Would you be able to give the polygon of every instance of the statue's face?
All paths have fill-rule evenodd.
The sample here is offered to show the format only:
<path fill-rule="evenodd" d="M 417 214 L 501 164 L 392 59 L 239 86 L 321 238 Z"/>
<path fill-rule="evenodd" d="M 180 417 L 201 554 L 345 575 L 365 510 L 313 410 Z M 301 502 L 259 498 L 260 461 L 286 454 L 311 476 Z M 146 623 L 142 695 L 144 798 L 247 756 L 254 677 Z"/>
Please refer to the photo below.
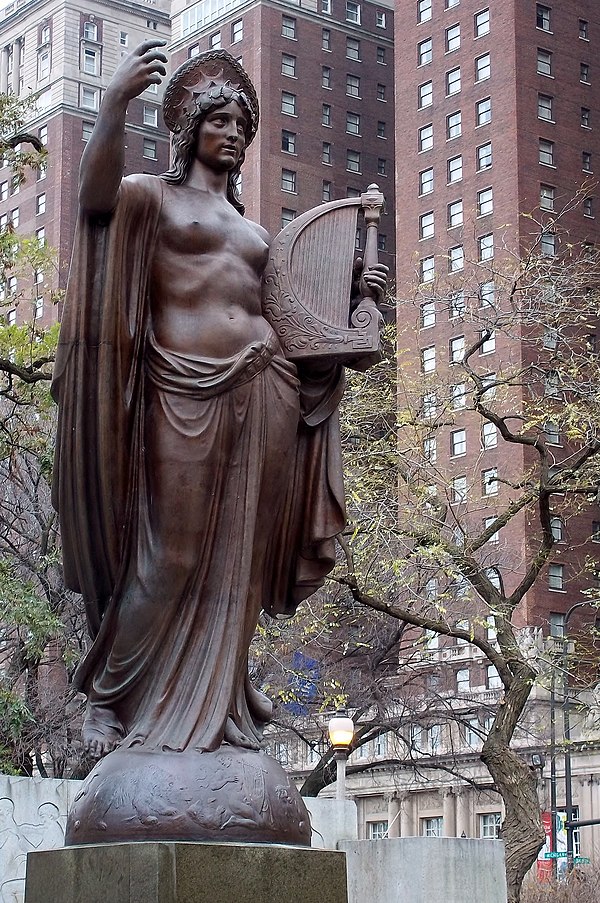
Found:
<path fill-rule="evenodd" d="M 202 119 L 198 131 L 196 147 L 196 158 L 210 168 L 220 172 L 227 172 L 235 168 L 245 147 L 248 122 L 247 114 L 235 100 L 230 103 L 211 111 Z"/>
<path fill-rule="evenodd" d="M 13 822 L 13 816 L 14 806 L 11 800 L 6 798 L 0 800 L 0 827 L 5 827 Z"/>

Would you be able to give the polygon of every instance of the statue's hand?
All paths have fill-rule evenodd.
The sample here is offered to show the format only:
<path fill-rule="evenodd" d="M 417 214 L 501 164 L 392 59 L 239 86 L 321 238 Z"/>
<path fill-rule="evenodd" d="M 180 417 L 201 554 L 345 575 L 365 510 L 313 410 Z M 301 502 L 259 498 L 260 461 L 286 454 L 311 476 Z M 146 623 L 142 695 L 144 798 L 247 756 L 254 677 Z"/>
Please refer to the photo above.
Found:
<path fill-rule="evenodd" d="M 380 263 L 364 268 L 362 258 L 357 258 L 354 264 L 353 283 L 353 295 L 356 287 L 356 293 L 360 298 L 367 297 L 372 297 L 377 305 L 382 303 L 387 285 L 389 268 L 385 265 Z"/>
<path fill-rule="evenodd" d="M 164 47 L 167 42 L 163 39 L 152 39 L 143 42 L 122 60 L 115 72 L 106 91 L 106 95 L 125 104 L 148 88 L 152 84 L 159 84 L 166 73 L 167 58 L 160 48 Z"/>

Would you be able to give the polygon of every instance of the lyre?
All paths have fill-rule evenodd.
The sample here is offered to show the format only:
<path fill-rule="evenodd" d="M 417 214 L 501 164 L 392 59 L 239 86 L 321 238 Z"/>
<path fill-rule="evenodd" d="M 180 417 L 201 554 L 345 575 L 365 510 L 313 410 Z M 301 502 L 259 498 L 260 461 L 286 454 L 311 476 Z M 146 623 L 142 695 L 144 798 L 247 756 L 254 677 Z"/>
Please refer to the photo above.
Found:
<path fill-rule="evenodd" d="M 372 184 L 360 197 L 343 199 L 318 206 L 300 215 L 279 232 L 272 243 L 263 281 L 263 314 L 277 333 L 286 357 L 297 362 L 329 358 L 361 370 L 380 359 L 380 329 L 381 317 L 372 297 L 364 296 L 351 310 L 350 306 L 358 215 L 363 212 L 366 230 L 363 266 L 368 267 L 378 263 L 377 230 L 384 199 L 377 185 Z"/>

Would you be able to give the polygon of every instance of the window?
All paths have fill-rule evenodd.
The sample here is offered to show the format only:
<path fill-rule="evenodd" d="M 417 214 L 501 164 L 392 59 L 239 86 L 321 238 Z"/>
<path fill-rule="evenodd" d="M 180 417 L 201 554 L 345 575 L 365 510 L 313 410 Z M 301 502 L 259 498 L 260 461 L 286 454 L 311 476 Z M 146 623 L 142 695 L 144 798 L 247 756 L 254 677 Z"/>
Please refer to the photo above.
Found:
<path fill-rule="evenodd" d="M 94 124 L 92 122 L 82 121 L 82 139 L 85 143 L 90 139 L 92 132 Z"/>
<path fill-rule="evenodd" d="M 37 57 L 37 79 L 42 80 L 49 77 L 51 66 L 51 53 L 49 48 L 44 49 L 39 51 Z"/>
<path fill-rule="evenodd" d="M 354 0 L 346 0 L 346 21 L 356 24 L 361 24 L 361 13 L 360 4 Z"/>
<path fill-rule="evenodd" d="M 296 95 L 290 92 L 282 91 L 281 98 L 281 112 L 290 115 L 296 115 Z"/>
<path fill-rule="evenodd" d="M 331 89 L 331 68 L 327 66 L 322 66 L 322 87 L 327 89 Z"/>
<path fill-rule="evenodd" d="M 8 198 L 9 194 L 9 190 L 8 181 L 4 180 L 0 185 L 0 200 L 4 201 Z"/>
<path fill-rule="evenodd" d="M 492 259 L 494 255 L 493 234 L 489 234 L 480 237 L 477 239 L 478 249 L 478 257 L 479 261 L 483 261 Z"/>
<path fill-rule="evenodd" d="M 347 152 L 347 165 L 346 167 L 348 171 L 354 172 L 358 173 L 361 172 L 361 157 L 360 152 L 348 149 Z"/>
<path fill-rule="evenodd" d="M 539 205 L 541 209 L 552 211 L 554 210 L 555 194 L 555 187 L 542 183 L 540 186 L 540 198 Z"/>
<path fill-rule="evenodd" d="M 479 829 L 479 836 L 484 839 L 497 839 L 500 837 L 501 821 L 501 812 L 495 812 L 493 813 L 481 814 L 479 817 L 480 828 Z"/>
<path fill-rule="evenodd" d="M 384 839 L 388 833 L 388 820 L 381 820 L 379 821 L 367 822 L 367 840 L 375 840 Z"/>
<path fill-rule="evenodd" d="M 467 497 L 467 477 L 463 475 L 452 479 L 451 486 L 452 498 L 452 502 L 456 503 L 460 503 L 465 501 Z"/>
<path fill-rule="evenodd" d="M 81 107 L 97 111 L 99 107 L 99 89 L 82 85 L 80 88 L 80 103 Z"/>
<path fill-rule="evenodd" d="M 448 269 L 449 273 L 454 273 L 463 269 L 464 265 L 464 250 L 462 244 L 449 249 L 448 256 Z"/>
<path fill-rule="evenodd" d="M 417 44 L 417 55 L 418 65 L 424 65 L 430 63 L 432 60 L 432 38 L 427 38 Z"/>
<path fill-rule="evenodd" d="M 481 171 L 490 168 L 492 165 L 492 145 L 491 141 L 477 147 L 476 155 L 477 157 L 477 171 Z"/>
<path fill-rule="evenodd" d="M 424 21 L 430 20 L 432 17 L 432 0 L 418 0 L 417 5 L 417 22 L 420 23 Z"/>
<path fill-rule="evenodd" d="M 434 212 L 428 212 L 423 214 L 419 218 L 419 239 L 425 239 L 433 237 L 434 233 Z"/>
<path fill-rule="evenodd" d="M 386 15 L 385 11 L 380 10 L 376 10 L 376 27 L 385 28 L 386 26 Z"/>
<path fill-rule="evenodd" d="M 45 227 L 41 227 L 35 231 L 35 234 L 37 242 L 40 247 L 45 247 Z"/>
<path fill-rule="evenodd" d="M 589 108 L 585 107 L 581 107 L 580 120 L 582 128 L 591 128 L 591 112 Z"/>
<path fill-rule="evenodd" d="M 434 257 L 432 256 L 421 259 L 420 264 L 420 281 L 423 283 L 431 281 L 434 279 Z M 434 361 L 435 359 L 435 349 L 433 349 Z"/>
<path fill-rule="evenodd" d="M 377 171 L 378 175 L 387 175 L 387 162 L 385 158 L 378 158 L 377 163 Z"/>
<path fill-rule="evenodd" d="M 331 142 L 323 142 L 322 147 L 322 163 L 329 165 L 331 165 L 332 161 Z"/>
<path fill-rule="evenodd" d="M 551 96 L 539 93 L 538 96 L 538 118 L 547 121 L 553 121 L 553 97 Z"/>
<path fill-rule="evenodd" d="M 324 202 L 328 202 L 332 200 L 332 185 L 331 181 L 323 180 L 322 187 L 322 199 Z"/>
<path fill-rule="evenodd" d="M 463 224 L 463 204 L 462 199 L 460 199 L 447 205 L 447 220 L 448 228 L 453 228 Z"/>
<path fill-rule="evenodd" d="M 443 837 L 443 817 L 425 818 L 421 819 L 421 835 L 428 837 Z"/>
<path fill-rule="evenodd" d="M 296 172 L 288 169 L 282 169 L 281 186 L 282 190 L 289 192 L 296 193 L 297 188 L 296 185 Z"/>
<path fill-rule="evenodd" d="M 563 540 L 564 532 L 564 525 L 562 519 L 559 517 L 553 517 L 550 524 L 551 528 L 552 535 L 555 542 L 559 542 Z M 596 542 L 594 535 L 592 535 L 592 539 Z M 600 527 L 600 523 L 598 526 Z M 600 541 L 600 534 L 599 539 Z"/>
<path fill-rule="evenodd" d="M 418 108 L 422 109 L 433 104 L 433 92 L 432 81 L 428 81 L 418 86 Z"/>
<path fill-rule="evenodd" d="M 465 336 L 460 336 L 451 339 L 449 345 L 449 355 L 450 363 L 457 363 L 463 360 L 465 349 Z"/>
<path fill-rule="evenodd" d="M 211 35 L 209 41 L 210 49 L 221 49 L 221 33 L 220 31 Z"/>
<path fill-rule="evenodd" d="M 286 130 L 282 130 L 282 151 L 287 153 L 296 154 L 296 133 Z"/>
<path fill-rule="evenodd" d="M 590 82 L 590 69 L 589 64 L 582 62 L 580 65 L 580 80 L 582 83 L 589 84 Z"/>
<path fill-rule="evenodd" d="M 332 48 L 331 43 L 331 30 L 328 28 L 322 28 L 322 50 L 329 52 Z"/>
<path fill-rule="evenodd" d="M 427 733 L 427 740 L 428 750 L 431 755 L 439 754 L 441 748 L 442 730 L 442 726 L 439 724 L 434 724 L 429 726 Z"/>
<path fill-rule="evenodd" d="M 564 630 L 565 614 L 561 612 L 550 612 L 549 617 L 549 632 L 551 637 L 558 638 L 562 638 L 564 635 Z"/>
<path fill-rule="evenodd" d="M 325 104 L 325 102 L 322 106 L 322 117 L 321 122 L 323 126 L 330 127 L 332 123 L 331 114 L 332 109 L 330 104 Z"/>
<path fill-rule="evenodd" d="M 462 155 L 460 155 L 452 158 L 447 161 L 447 179 L 448 183 L 452 183 L 462 180 Z"/>
<path fill-rule="evenodd" d="M 461 71 L 459 66 L 446 72 L 446 95 L 449 96 L 460 92 L 461 88 Z"/>
<path fill-rule="evenodd" d="M 157 160 L 157 143 L 154 139 L 143 138 L 143 157 L 148 159 Z"/>
<path fill-rule="evenodd" d="M 476 126 L 481 126 L 490 122 L 492 117 L 491 112 L 491 98 L 487 97 L 477 102 L 475 107 L 476 115 Z"/>
<path fill-rule="evenodd" d="M 435 437 L 428 437 L 424 439 L 423 448 L 423 456 L 426 462 L 432 464 L 436 462 L 437 458 L 437 443 Z"/>
<path fill-rule="evenodd" d="M 6 316 L 6 320 L 8 327 L 16 324 L 16 309 L 12 309 L 7 312 Z"/>
<path fill-rule="evenodd" d="M 386 125 L 385 121 L 377 121 L 377 138 L 386 138 Z"/>
<path fill-rule="evenodd" d="M 588 21 L 583 19 L 579 19 L 579 38 L 583 40 L 589 40 L 589 32 Z"/>
<path fill-rule="evenodd" d="M 455 384 L 450 387 L 451 406 L 453 410 L 460 410 L 466 408 L 466 387 L 464 383 L 460 384 Z"/>
<path fill-rule="evenodd" d="M 490 54 L 487 53 L 475 59 L 475 80 L 478 82 L 490 78 L 491 72 L 491 63 Z"/>
<path fill-rule="evenodd" d="M 419 195 L 424 195 L 432 192 L 434 185 L 434 173 L 433 168 L 429 168 L 419 173 Z"/>
<path fill-rule="evenodd" d="M 539 162 L 546 165 L 554 165 L 554 143 L 545 139 L 539 139 Z"/>
<path fill-rule="evenodd" d="M 493 213 L 493 197 L 492 188 L 490 187 L 481 190 L 477 192 L 477 216 L 483 216 Z"/>
<path fill-rule="evenodd" d="M 449 318 L 452 319 L 463 316 L 466 304 L 464 290 L 453 292 L 450 297 Z"/>
<path fill-rule="evenodd" d="M 460 693 L 465 692 L 470 692 L 470 673 L 468 668 L 460 669 L 456 672 L 457 691 Z"/>
<path fill-rule="evenodd" d="M 83 25 L 83 35 L 84 39 L 92 41 L 97 41 L 98 35 L 98 31 L 97 26 L 94 22 L 86 21 Z"/>
<path fill-rule="evenodd" d="M 433 372 L 436 368 L 436 351 L 435 346 L 430 346 L 421 350 L 421 368 L 424 373 Z"/>
<path fill-rule="evenodd" d="M 497 446 L 497 429 L 494 423 L 484 422 L 482 428 L 482 437 L 481 435 L 483 449 L 493 448 Z"/>
<path fill-rule="evenodd" d="M 480 286 L 480 303 L 481 307 L 489 307 L 494 305 L 495 297 L 495 285 L 493 281 L 487 281 Z"/>
<path fill-rule="evenodd" d="M 346 112 L 346 132 L 350 134 L 359 135 L 360 133 L 360 115 L 352 112 Z"/>
<path fill-rule="evenodd" d="M 449 27 L 445 30 L 445 48 L 446 52 L 452 52 L 458 50 L 460 47 L 460 24 L 456 24 Z"/>
<path fill-rule="evenodd" d="M 36 215 L 40 215 L 46 213 L 46 193 L 41 193 L 43 194 L 38 195 L 36 199 Z"/>
<path fill-rule="evenodd" d="M 461 133 L 461 111 L 457 111 L 446 116 L 446 133 L 447 141 L 457 137 L 460 137 Z"/>
<path fill-rule="evenodd" d="M 143 121 L 144 125 L 150 126 L 157 127 L 158 123 L 158 111 L 157 107 L 144 105 L 143 110 Z"/>
<path fill-rule="evenodd" d="M 433 124 L 429 124 L 419 129 L 418 134 L 418 148 L 420 152 L 423 151 L 430 150 L 433 146 Z"/>
<path fill-rule="evenodd" d="M 590 217 L 594 217 L 593 206 L 593 198 L 588 197 L 583 200 L 583 210 L 584 216 Z"/>
<path fill-rule="evenodd" d="M 243 39 L 243 20 L 235 20 L 231 25 L 231 43 L 233 44 L 238 42 Z"/>
<path fill-rule="evenodd" d="M 39 41 L 40 44 L 45 44 L 50 42 L 51 38 L 51 30 L 49 25 L 43 25 L 40 30 Z"/>
<path fill-rule="evenodd" d="M 450 432 L 450 448 L 452 457 L 465 455 L 467 450 L 466 435 L 466 430 L 462 429 Z"/>
<path fill-rule="evenodd" d="M 560 444 L 560 432 L 559 428 L 557 424 L 551 421 L 546 421 L 543 428 L 544 430 L 544 437 L 546 441 L 551 444 L 558 445 Z"/>
<path fill-rule="evenodd" d="M 550 15 L 551 11 L 549 7 L 541 4 L 536 4 L 536 27 L 549 32 L 550 30 Z"/>
<path fill-rule="evenodd" d="M 296 39 L 296 19 L 290 16 L 282 15 L 282 36 L 292 39 Z"/>
<path fill-rule="evenodd" d="M 353 60 L 360 61 L 360 40 L 350 37 L 346 37 L 346 57 Z"/>
<path fill-rule="evenodd" d="M 541 48 L 538 48 L 537 53 L 537 73 L 546 76 L 552 76 L 552 53 Z"/>
<path fill-rule="evenodd" d="M 481 474 L 482 491 L 482 495 L 487 496 L 498 495 L 497 467 L 493 467 L 488 469 L 484 469 Z"/>
<path fill-rule="evenodd" d="M 331 14 L 331 0 L 321 0 L 321 12 L 325 13 L 326 14 Z"/>
<path fill-rule="evenodd" d="M 281 219 L 281 228 L 284 228 L 296 217 L 297 213 L 295 210 L 288 208 L 282 208 Z"/>
<path fill-rule="evenodd" d="M 592 156 L 590 152 L 584 151 L 582 153 L 582 168 L 584 172 L 592 173 Z"/>
<path fill-rule="evenodd" d="M 496 345 L 495 332 L 492 330 L 483 330 L 480 334 L 481 344 L 479 353 L 482 355 L 494 352 Z"/>
<path fill-rule="evenodd" d="M 555 255 L 556 245 L 556 237 L 554 233 L 550 232 L 542 232 L 540 242 L 540 251 L 542 255 L 551 257 Z"/>
<path fill-rule="evenodd" d="M 486 669 L 486 683 L 488 689 L 500 689 L 502 686 L 502 682 L 497 670 L 494 665 L 488 665 Z"/>
<path fill-rule="evenodd" d="M 378 64 L 386 65 L 386 48 L 378 46 L 376 50 L 376 60 Z"/>
<path fill-rule="evenodd" d="M 421 304 L 420 309 L 420 322 L 421 328 L 428 328 L 434 326 L 436 321 L 436 310 L 435 301 L 428 301 Z"/>
<path fill-rule="evenodd" d="M 449 9 L 459 5 L 460 1 L 461 0 L 445 0 L 445 9 Z"/>
<path fill-rule="evenodd" d="M 296 77 L 296 57 L 285 53 L 282 54 L 281 70 L 281 74 L 292 77 Z"/>
<path fill-rule="evenodd" d="M 487 635 L 488 639 L 494 640 L 496 637 L 496 633 L 494 627 L 494 616 L 488 616 L 488 624 Z M 484 519 L 484 529 L 487 530 L 493 526 L 496 521 L 496 517 L 492 516 Z M 487 542 L 491 544 L 498 544 L 499 540 L 499 532 L 497 531 L 491 534 Z M 490 621 L 492 626 L 490 628 Z"/>
<path fill-rule="evenodd" d="M 479 722 L 478 718 L 470 718 L 464 728 L 465 744 L 471 748 L 476 749 L 481 747 L 482 740 Z"/>
<path fill-rule="evenodd" d="M 478 38 L 489 33 L 490 29 L 490 13 L 489 9 L 485 9 L 476 13 L 474 17 L 474 34 L 475 38 Z"/>
<path fill-rule="evenodd" d="M 20 216 L 20 212 L 18 207 L 11 210 L 10 215 L 10 219 L 12 226 L 16 228 L 19 226 Z"/>
<path fill-rule="evenodd" d="M 564 590 L 564 565 L 560 564 L 550 563 L 548 569 L 548 587 L 552 590 Z"/>
<path fill-rule="evenodd" d="M 359 97 L 360 95 L 360 77 L 349 74 L 346 77 L 346 94 L 350 96 Z"/>
<path fill-rule="evenodd" d="M 378 83 L 376 87 L 376 99 L 379 101 L 386 101 L 386 87 L 383 83 Z"/>

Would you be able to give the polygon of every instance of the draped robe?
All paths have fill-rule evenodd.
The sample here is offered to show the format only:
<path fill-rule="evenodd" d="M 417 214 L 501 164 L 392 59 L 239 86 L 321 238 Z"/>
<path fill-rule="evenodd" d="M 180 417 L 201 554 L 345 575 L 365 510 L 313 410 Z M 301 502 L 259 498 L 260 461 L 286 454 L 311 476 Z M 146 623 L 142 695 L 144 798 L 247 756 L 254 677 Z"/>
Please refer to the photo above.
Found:
<path fill-rule="evenodd" d="M 334 563 L 333 537 L 345 526 L 337 406 L 343 387 L 340 369 L 334 367 L 324 376 L 298 375 L 265 321 L 265 337 L 223 361 L 181 355 L 159 346 L 152 333 L 150 313 L 151 273 L 163 197 L 161 180 L 148 175 L 124 178 L 115 211 L 103 220 L 79 215 L 52 390 L 59 409 L 53 499 L 60 518 L 66 584 L 83 595 L 93 642 L 75 677 L 92 702 L 112 712 L 125 730 L 124 744 L 154 749 L 218 749 L 230 718 L 242 734 L 256 742 L 270 713 L 270 702 L 249 684 L 247 669 L 248 650 L 261 607 L 274 616 L 291 616 L 299 602 L 317 589 Z"/>

